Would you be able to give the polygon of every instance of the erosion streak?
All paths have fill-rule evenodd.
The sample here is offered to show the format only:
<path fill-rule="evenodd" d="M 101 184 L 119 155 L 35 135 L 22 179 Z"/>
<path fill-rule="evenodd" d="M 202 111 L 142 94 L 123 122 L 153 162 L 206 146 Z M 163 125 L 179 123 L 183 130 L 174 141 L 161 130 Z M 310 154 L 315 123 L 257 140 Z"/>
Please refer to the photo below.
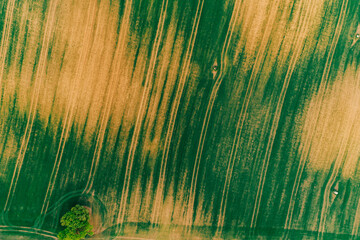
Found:
<path fill-rule="evenodd" d="M 167 163 L 169 151 L 173 134 L 176 119 L 180 102 L 184 88 L 186 79 L 188 78 L 190 66 L 190 63 L 196 38 L 199 24 L 201 16 L 204 0 L 200 0 L 198 3 L 193 25 L 192 29 L 189 44 L 185 56 L 185 61 L 182 68 L 179 83 L 178 89 L 177 89 L 172 109 L 171 110 L 169 124 L 166 135 L 165 140 L 162 157 L 160 170 L 159 183 L 156 194 L 155 199 L 155 205 L 153 210 L 152 219 L 152 223 L 157 223 L 160 213 L 161 203 L 163 196 Z"/>
<path fill-rule="evenodd" d="M 41 209 L 40 216 L 43 216 L 42 220 L 39 227 L 41 227 L 43 221 L 48 208 L 51 196 L 53 191 L 59 168 L 62 158 L 64 150 L 73 121 L 74 112 L 79 93 L 80 83 L 81 78 L 83 74 L 89 53 L 91 45 L 90 39 L 91 39 L 92 32 L 91 30 L 95 19 L 96 9 L 96 1 L 92 0 L 89 5 L 88 12 L 88 18 L 87 18 L 84 36 L 82 41 L 84 44 L 81 50 L 79 59 L 77 63 L 74 80 L 74 83 L 70 89 L 70 96 L 69 103 L 67 107 L 61 134 L 59 145 L 50 178 L 44 201 Z"/>
<path fill-rule="evenodd" d="M 270 37 L 274 24 L 280 1 L 276 0 L 273 5 L 268 18 L 264 33 L 257 56 L 256 57 L 254 65 L 249 81 L 243 104 L 241 110 L 235 133 L 235 135 L 228 163 L 224 187 L 223 189 L 218 220 L 218 230 L 221 235 L 221 233 L 225 218 L 225 212 L 227 203 L 227 199 L 231 181 L 232 177 L 235 160 L 237 156 L 237 152 L 239 147 L 240 139 L 244 122 L 246 118 L 248 106 L 253 93 L 256 80 L 258 76 L 259 70 L 264 60 L 265 56 L 265 52 L 267 48 Z"/>
<path fill-rule="evenodd" d="M 343 22 L 344 14 L 342 9 L 339 19 L 337 26 L 336 25 L 335 35 L 332 41 L 328 56 L 327 57 L 319 89 L 319 93 L 321 100 L 314 106 L 310 106 L 315 108 L 314 113 L 316 114 L 314 122 L 310 120 L 306 120 L 309 121 L 308 125 L 305 121 L 305 126 L 310 125 L 309 133 L 307 134 L 304 146 L 303 147 L 304 151 L 301 151 L 301 155 L 298 169 L 295 178 L 295 180 L 290 199 L 290 202 L 287 214 L 285 225 L 284 229 L 290 229 L 292 221 L 295 203 L 295 201 L 298 191 L 300 185 L 300 181 L 306 164 L 306 160 L 310 151 L 312 139 L 314 138 L 314 132 L 318 123 L 319 119 L 320 111 L 325 93 L 328 78 L 331 66 L 335 51 L 336 46 L 338 42 L 342 27 L 342 23 L 340 29 L 339 26 L 340 21 Z M 344 6 L 344 1 L 342 6 Z"/>
<path fill-rule="evenodd" d="M 266 175 L 273 145 L 276 135 L 278 125 L 280 118 L 283 105 L 287 90 L 292 74 L 298 59 L 302 50 L 302 48 L 307 32 L 311 17 L 314 9 L 309 2 L 306 12 L 305 16 L 303 20 L 298 29 L 299 33 L 293 45 L 295 45 L 294 53 L 292 56 L 287 73 L 286 74 L 280 95 L 279 100 L 277 104 L 273 121 L 271 128 L 264 159 L 261 169 L 261 171 L 255 202 L 251 221 L 250 228 L 256 227 L 257 218 L 258 216 L 261 202 L 263 189 L 266 177 Z"/>
<path fill-rule="evenodd" d="M 54 23 L 57 1 L 59 0 L 53 0 L 50 4 L 50 10 L 47 19 L 44 34 L 38 67 L 35 78 L 34 89 L 32 95 L 29 114 L 23 138 L 17 159 L 8 194 L 3 211 L 6 214 L 10 207 L 11 203 L 13 199 L 20 173 L 32 130 L 32 128 L 36 114 L 39 95 L 43 81 L 47 58 L 50 39 L 52 32 Z"/>
<path fill-rule="evenodd" d="M 12 24 L 15 5 L 15 0 L 9 0 L 8 3 L 6 12 L 4 25 L 2 31 L 2 36 L 0 46 L 0 94 L 0 98 L 2 95 L 2 84 L 4 72 L 5 65 L 5 61 L 9 46 L 10 41 L 9 41 Z"/>
<path fill-rule="evenodd" d="M 164 0 L 162 3 L 161 11 L 158 25 L 151 54 L 149 66 L 146 76 L 145 83 L 140 105 L 139 112 L 138 112 L 133 134 L 126 166 L 125 176 L 123 185 L 119 211 L 117 219 L 118 226 L 117 233 L 122 229 L 123 224 L 126 212 L 126 208 L 128 195 L 130 186 L 130 181 L 132 170 L 133 162 L 139 138 L 140 133 L 142 126 L 146 110 L 146 104 L 147 104 L 150 92 L 150 83 L 153 77 L 161 41 L 163 35 L 163 31 L 167 10 L 168 1 Z"/>
<path fill-rule="evenodd" d="M 94 176 L 97 171 L 103 145 L 105 134 L 108 124 L 110 116 L 111 107 L 114 99 L 117 88 L 116 87 L 119 80 L 121 78 L 120 74 L 121 66 L 125 64 L 123 64 L 126 48 L 126 42 L 127 36 L 129 32 L 130 20 L 132 8 L 132 0 L 126 2 L 125 6 L 124 15 L 122 21 L 114 58 L 114 64 L 113 62 L 114 69 L 112 73 L 108 87 L 108 91 L 106 97 L 103 114 L 102 114 L 101 118 L 99 131 L 96 142 L 95 149 L 88 178 L 86 185 L 83 192 L 87 194 L 91 191 L 94 181 Z"/>

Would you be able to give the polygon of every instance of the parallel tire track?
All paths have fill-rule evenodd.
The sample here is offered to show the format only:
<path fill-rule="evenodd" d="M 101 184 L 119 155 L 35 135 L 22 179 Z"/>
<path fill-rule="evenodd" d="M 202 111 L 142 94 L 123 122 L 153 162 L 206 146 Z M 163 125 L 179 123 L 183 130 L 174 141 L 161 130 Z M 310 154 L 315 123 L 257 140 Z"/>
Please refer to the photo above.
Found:
<path fill-rule="evenodd" d="M 220 71 L 216 79 L 210 95 L 209 103 L 208 103 L 200 135 L 199 143 L 194 164 L 191 181 L 190 191 L 189 193 L 187 209 L 186 213 L 185 226 L 190 227 L 193 221 L 194 204 L 196 192 L 199 167 L 201 160 L 203 148 L 210 119 L 215 100 L 217 96 L 217 93 L 223 80 L 224 69 L 227 67 L 226 57 L 232 37 L 237 21 L 242 0 L 237 0 L 234 4 L 234 6 L 231 17 L 228 30 L 227 31 L 226 36 L 222 50 L 220 63 L 221 65 Z"/>
<path fill-rule="evenodd" d="M 40 220 L 35 226 L 40 228 L 42 224 L 47 211 L 57 177 L 63 154 L 64 150 L 69 134 L 73 121 L 75 110 L 76 103 L 78 99 L 80 83 L 82 75 L 83 75 L 91 45 L 91 41 L 90 41 L 92 33 L 91 29 L 96 15 L 96 0 L 92 0 L 89 4 L 88 13 L 88 17 L 86 23 L 86 28 L 83 39 L 84 45 L 81 50 L 79 59 L 77 63 L 74 80 L 74 84 L 70 91 L 70 99 L 66 111 L 58 149 L 48 185 L 45 196 L 42 206 L 40 214 Z"/>
<path fill-rule="evenodd" d="M 269 162 L 273 145 L 276 135 L 277 129 L 281 114 L 281 112 L 289 83 L 291 78 L 298 59 L 301 53 L 303 44 L 304 42 L 314 9 L 311 5 L 313 5 L 309 1 L 306 11 L 305 15 L 298 27 L 298 34 L 293 44 L 295 47 L 293 54 L 290 61 L 289 67 L 284 80 L 280 95 L 279 100 L 277 104 L 268 142 L 263 163 L 261 168 L 261 172 L 258 186 L 256 196 L 253 212 L 250 225 L 250 228 L 256 228 L 257 219 L 259 212 L 262 196 L 263 189 L 266 177 Z"/>
<path fill-rule="evenodd" d="M 327 210 L 329 206 L 329 198 L 331 187 L 334 183 L 337 176 L 340 170 L 341 164 L 343 160 L 346 151 L 345 147 L 346 145 L 344 140 L 340 147 L 339 153 L 335 161 L 334 167 L 331 171 L 330 176 L 325 186 L 323 198 L 322 208 L 321 208 L 319 225 L 318 234 L 318 239 L 323 239 L 323 234 L 325 230 L 326 218 Z M 335 51 L 345 19 L 348 5 L 348 0 L 343 0 L 340 13 L 339 19 L 336 27 L 335 34 L 332 44 L 331 52 L 331 56 L 329 62 L 329 69 L 326 75 L 328 78 L 332 61 Z M 347 135 L 348 137 L 351 131 L 351 127 L 345 130 L 349 131 Z"/>
<path fill-rule="evenodd" d="M 27 227 L 22 226 L 18 226 L 14 227 L 4 226 L 0 225 L 0 232 L 22 233 L 31 234 L 35 234 L 44 237 L 46 237 L 54 239 L 58 239 L 56 236 L 56 234 L 52 232 L 40 229 Z"/>
<path fill-rule="evenodd" d="M 124 220 L 126 213 L 127 202 L 130 186 L 130 182 L 133 164 L 141 129 L 142 129 L 143 121 L 147 109 L 145 104 L 148 102 L 150 91 L 150 85 L 155 71 L 156 63 L 158 56 L 160 45 L 162 39 L 164 26 L 167 12 L 168 4 L 168 0 L 163 0 L 161 10 L 159 21 L 153 46 L 151 53 L 150 61 L 148 69 L 146 76 L 144 88 L 137 117 L 131 142 L 126 166 L 124 182 L 123 184 L 119 212 L 117 218 L 117 222 L 118 226 L 116 231 L 118 235 L 122 229 Z"/>
<path fill-rule="evenodd" d="M 9 190 L 3 211 L 2 213 L 6 215 L 11 205 L 14 196 L 23 162 L 32 131 L 32 127 L 35 119 L 39 97 L 42 84 L 44 80 L 44 77 L 49 46 L 55 20 L 56 7 L 58 0 L 53 0 L 50 4 L 49 13 L 47 17 L 43 40 L 42 45 L 37 71 L 36 71 L 34 87 L 31 99 L 29 115 L 28 117 L 24 135 L 22 140 L 21 145 L 17 159 Z"/>
<path fill-rule="evenodd" d="M 0 46 L 0 100 L 2 97 L 2 84 L 4 75 L 5 61 L 9 47 L 10 41 L 9 41 L 11 29 L 12 27 L 14 10 L 15 6 L 15 0 L 9 0 L 7 4 L 7 8 L 5 16 L 5 20 L 4 25 L 2 31 L 2 36 Z"/>
<path fill-rule="evenodd" d="M 186 52 L 185 57 L 185 61 L 182 68 L 179 82 L 179 86 L 176 93 L 172 109 L 171 110 L 169 124 L 166 135 L 165 140 L 161 162 L 159 181 L 159 183 L 155 197 L 155 205 L 153 209 L 152 220 L 153 223 L 157 223 L 158 221 L 164 189 L 167 164 L 168 156 L 172 138 L 176 119 L 180 102 L 184 88 L 186 80 L 189 74 L 190 64 L 197 34 L 199 24 L 201 16 L 204 0 L 199 0 L 195 16 L 190 38 L 189 45 Z"/>
<path fill-rule="evenodd" d="M 295 204 L 295 201 L 300 184 L 300 181 L 306 164 L 306 160 L 310 151 L 311 145 L 312 140 L 314 136 L 309 134 L 306 139 L 301 152 L 300 160 L 295 179 L 294 185 L 291 193 L 289 206 L 286 219 L 284 229 L 290 229 L 292 225 L 292 221 Z M 335 51 L 339 38 L 342 27 L 342 23 L 340 27 L 340 22 L 344 22 L 343 21 L 344 17 L 344 12 L 343 8 L 345 3 L 343 2 L 341 13 L 336 28 L 334 37 L 332 41 L 328 56 L 325 65 L 320 85 L 319 90 L 319 95 L 322 100 L 324 97 L 331 66 Z M 313 106 L 316 110 L 313 111 L 316 113 L 316 120 L 310 123 L 310 128 L 309 132 L 313 132 L 318 124 L 321 106 L 323 101 L 321 100 L 319 103 Z"/>
<path fill-rule="evenodd" d="M 231 179 L 232 179 L 233 170 L 239 146 L 243 125 L 245 121 L 247 113 L 248 106 L 250 102 L 254 88 L 256 80 L 258 77 L 259 70 L 265 58 L 265 53 L 270 37 L 273 27 L 280 2 L 280 0 L 278 0 L 273 3 L 273 5 L 269 15 L 262 40 L 260 46 L 249 81 L 243 104 L 241 110 L 235 133 L 235 135 L 228 163 L 224 187 L 223 189 L 220 207 L 218 221 L 218 234 L 221 234 L 222 230 L 224 224 L 228 193 L 230 188 Z"/>
<path fill-rule="evenodd" d="M 83 191 L 84 194 L 89 194 L 93 186 L 94 181 L 94 177 L 97 171 L 98 167 L 104 140 L 105 134 L 108 124 L 115 95 L 117 89 L 116 87 L 118 82 L 120 78 L 121 66 L 125 64 L 123 64 L 126 48 L 126 40 L 129 33 L 130 20 L 132 9 L 133 0 L 128 0 L 125 4 L 124 16 L 121 23 L 120 31 L 116 48 L 113 63 L 114 69 L 109 81 L 108 89 L 109 89 L 106 95 L 105 103 L 103 112 L 101 117 L 99 131 L 96 142 L 95 149 L 86 185 Z"/>

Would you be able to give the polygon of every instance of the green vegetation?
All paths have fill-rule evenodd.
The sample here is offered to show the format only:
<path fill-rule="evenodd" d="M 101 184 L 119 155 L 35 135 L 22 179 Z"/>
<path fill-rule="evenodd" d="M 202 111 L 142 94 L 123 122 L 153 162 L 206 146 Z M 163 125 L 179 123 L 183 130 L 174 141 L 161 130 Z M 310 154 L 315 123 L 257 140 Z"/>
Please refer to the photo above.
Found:
<path fill-rule="evenodd" d="M 90 217 L 88 209 L 82 206 L 78 205 L 77 205 L 74 207 L 61 218 L 60 222 L 62 226 L 66 227 L 63 231 L 59 232 L 58 237 L 61 240 L 79 240 L 84 239 L 87 235 L 91 236 L 95 233 L 92 232 L 93 227 L 89 222 Z"/>

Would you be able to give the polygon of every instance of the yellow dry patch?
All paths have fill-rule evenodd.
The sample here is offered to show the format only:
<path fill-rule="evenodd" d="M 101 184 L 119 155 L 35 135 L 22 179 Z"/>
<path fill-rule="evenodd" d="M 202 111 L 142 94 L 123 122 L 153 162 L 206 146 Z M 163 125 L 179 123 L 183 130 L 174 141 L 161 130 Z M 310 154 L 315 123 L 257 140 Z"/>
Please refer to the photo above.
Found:
<path fill-rule="evenodd" d="M 27 22 L 28 30 L 28 34 L 26 44 L 27 45 L 17 46 L 17 48 L 23 48 L 23 61 L 21 67 L 21 72 L 18 81 L 18 85 L 17 104 L 21 112 L 24 112 L 29 109 L 30 105 L 31 91 L 31 84 L 36 56 L 36 52 L 38 47 L 38 39 L 40 34 L 41 28 L 41 21 L 39 16 L 41 16 L 41 11 L 40 7 L 35 5 L 29 12 L 27 17 L 28 23 Z M 4 92 L 12 93 L 6 89 Z"/>
<path fill-rule="evenodd" d="M 359 71 L 355 73 L 354 69 L 348 69 L 343 76 L 338 77 L 332 86 L 326 89 L 324 94 L 319 93 L 311 99 L 305 118 L 304 128 L 302 134 L 302 141 L 301 146 L 302 154 L 308 154 L 305 146 L 309 145 L 308 157 L 309 167 L 315 170 L 329 170 L 332 164 L 336 162 L 337 166 L 342 167 L 341 175 L 346 178 L 354 178 L 360 180 L 358 160 L 360 156 L 360 120 L 360 102 Z"/>
<path fill-rule="evenodd" d="M 16 152 L 19 147 L 19 145 L 16 140 L 15 135 L 10 131 L 7 135 L 7 139 L 6 144 L 0 145 L 0 150 L 3 154 L 2 155 L 2 161 L 0 161 L 0 178 L 3 177 L 5 177 L 4 178 L 8 176 L 8 168 L 11 162 L 11 158 L 12 159 L 16 157 Z"/>
<path fill-rule="evenodd" d="M 164 40 L 164 47 L 160 53 L 159 60 L 159 67 L 156 69 L 158 77 L 157 77 L 155 85 L 153 88 L 152 97 L 149 103 L 149 110 L 147 119 L 145 127 L 147 129 L 146 134 L 143 153 L 149 152 L 150 159 L 156 159 L 159 149 L 159 145 L 162 136 L 161 131 L 165 122 L 166 114 L 166 110 L 168 109 L 169 105 L 170 94 L 175 87 L 176 82 L 176 78 L 169 78 L 166 73 L 168 72 L 171 58 L 172 54 L 172 50 L 174 47 L 176 29 L 172 26 L 176 26 L 177 18 L 175 10 L 171 19 L 171 23 L 168 30 L 166 38 Z M 176 52 L 180 53 L 184 50 L 182 47 L 175 50 Z M 155 128 L 153 137 L 151 137 L 152 132 L 154 127 Z M 150 164 L 156 164 L 154 162 Z"/>
<path fill-rule="evenodd" d="M 259 1 L 257 4 L 251 3 L 251 7 L 247 13 L 245 18 L 244 27 L 248 27 L 249 35 L 248 33 L 246 41 L 245 52 L 250 55 L 254 55 L 259 43 L 258 39 L 261 39 L 261 35 L 262 37 L 264 30 L 265 25 L 266 27 L 266 22 L 269 21 L 268 17 L 267 12 L 270 7 L 271 2 L 262 0 L 264 1 Z M 252 23 L 247 26 L 246 23 L 248 21 L 252 21 L 250 22 Z"/>

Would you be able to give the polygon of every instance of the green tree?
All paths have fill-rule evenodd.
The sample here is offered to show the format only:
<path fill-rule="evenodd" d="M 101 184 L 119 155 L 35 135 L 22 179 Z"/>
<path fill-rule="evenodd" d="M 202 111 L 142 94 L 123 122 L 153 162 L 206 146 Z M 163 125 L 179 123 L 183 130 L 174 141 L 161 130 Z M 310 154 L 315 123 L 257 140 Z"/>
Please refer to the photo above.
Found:
<path fill-rule="evenodd" d="M 89 222 L 90 217 L 88 209 L 82 206 L 78 205 L 77 205 L 74 207 L 61 218 L 60 222 L 62 226 L 66 227 L 63 231 L 59 232 L 58 237 L 61 240 L 79 240 L 84 239 L 87 235 L 91 236 L 95 233 L 92 232 L 93 227 Z"/>

